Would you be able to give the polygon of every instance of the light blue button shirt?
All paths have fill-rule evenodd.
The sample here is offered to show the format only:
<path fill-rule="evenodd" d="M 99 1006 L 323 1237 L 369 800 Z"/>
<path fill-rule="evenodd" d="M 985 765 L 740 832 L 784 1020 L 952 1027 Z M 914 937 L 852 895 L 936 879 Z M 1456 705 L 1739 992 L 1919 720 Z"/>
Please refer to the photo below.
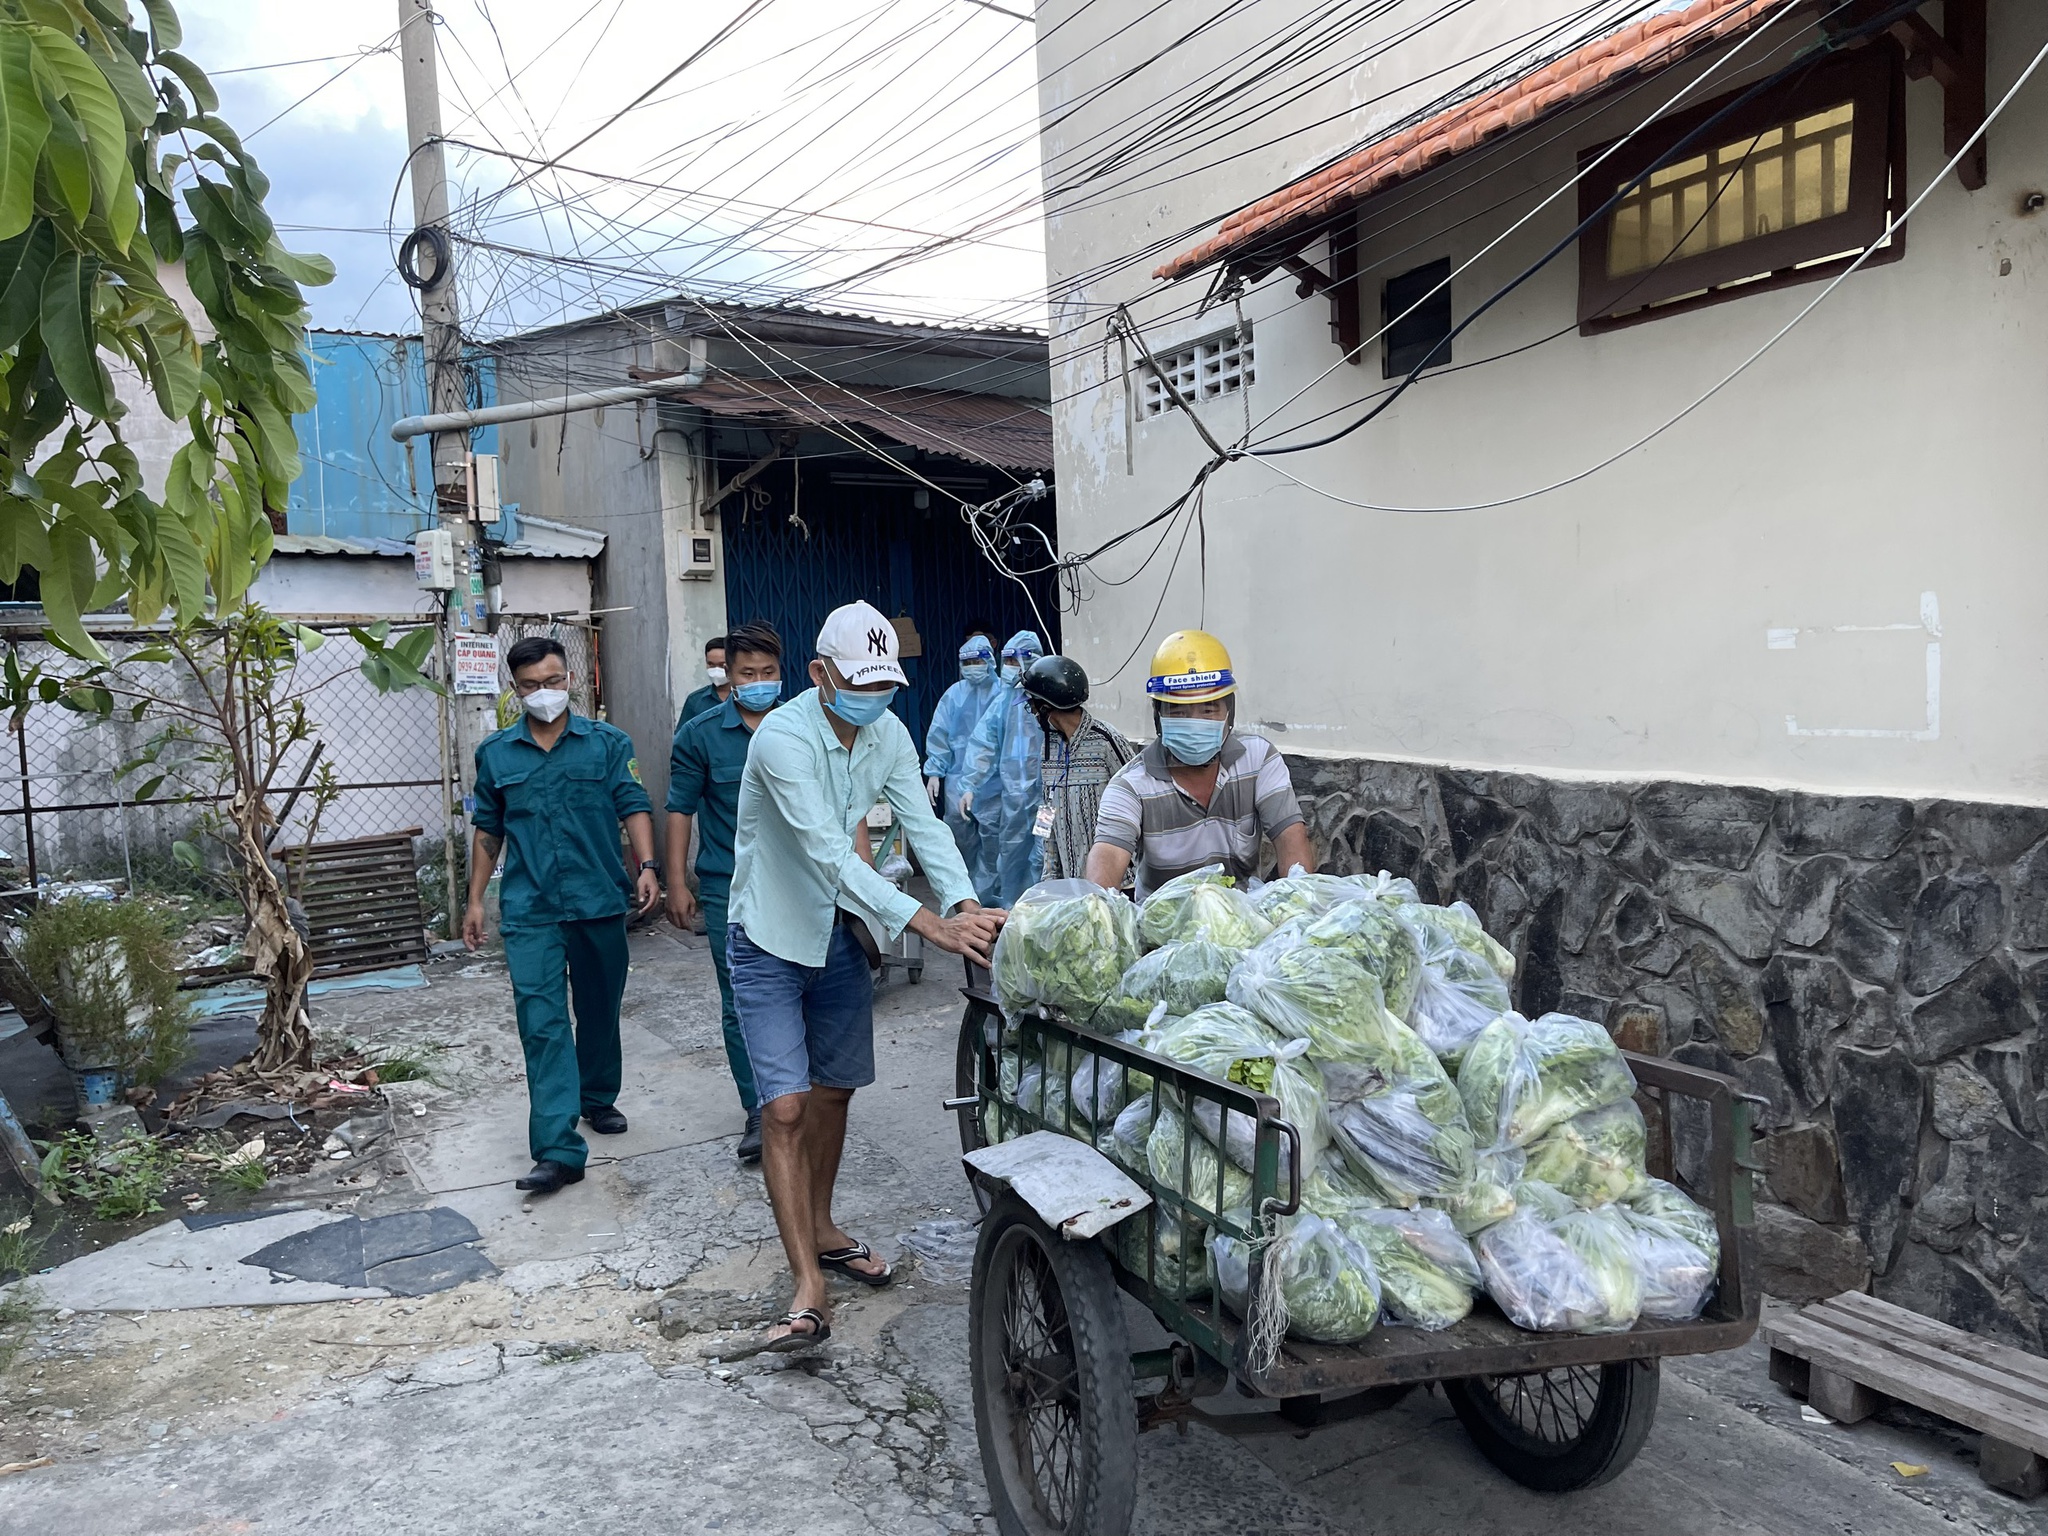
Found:
<path fill-rule="evenodd" d="M 873 804 L 886 800 L 922 866 L 943 912 L 976 897 L 952 835 L 932 813 L 909 732 L 893 713 L 858 729 L 851 751 L 841 745 L 815 687 L 771 713 L 754 733 L 739 794 L 730 917 L 758 947 L 797 965 L 824 966 L 838 907 L 870 919 L 894 938 L 916 916 L 921 904 L 873 870 L 859 850 L 854 833 Z"/>

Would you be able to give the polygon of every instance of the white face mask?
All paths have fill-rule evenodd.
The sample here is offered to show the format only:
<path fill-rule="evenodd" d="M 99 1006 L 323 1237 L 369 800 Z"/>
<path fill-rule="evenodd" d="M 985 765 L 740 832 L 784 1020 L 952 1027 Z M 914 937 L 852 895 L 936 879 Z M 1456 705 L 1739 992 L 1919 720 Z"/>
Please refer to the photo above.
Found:
<path fill-rule="evenodd" d="M 720 666 L 709 666 L 707 670 L 707 676 L 712 686 L 723 686 L 727 680 L 727 672 L 725 668 Z"/>
<path fill-rule="evenodd" d="M 522 703 L 526 712 L 544 722 L 552 722 L 564 714 L 569 705 L 569 695 L 566 689 L 540 689 L 523 697 Z"/>

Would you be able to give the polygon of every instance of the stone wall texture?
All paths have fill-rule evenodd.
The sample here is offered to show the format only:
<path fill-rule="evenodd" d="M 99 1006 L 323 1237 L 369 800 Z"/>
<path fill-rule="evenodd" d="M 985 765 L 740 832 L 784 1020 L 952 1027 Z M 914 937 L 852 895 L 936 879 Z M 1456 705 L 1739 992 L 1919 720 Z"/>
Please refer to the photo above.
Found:
<path fill-rule="evenodd" d="M 1331 872 L 1388 870 L 1414 879 L 1427 900 L 1465 899 L 1518 958 L 1517 1006 L 1528 1017 L 1556 1009 L 1603 1022 L 1624 1046 L 1732 1074 L 1769 1105 L 1755 1112 L 1766 1179 L 1757 1228 L 1767 1288 L 1797 1301 L 1864 1287 L 1905 1307 L 2041 1352 L 2048 1327 L 2048 1121 L 2040 1022 L 2048 1003 L 2048 809 L 1998 804 L 1835 797 L 1721 784 L 1593 784 L 1366 760 L 1289 759 L 1307 818 Z"/>

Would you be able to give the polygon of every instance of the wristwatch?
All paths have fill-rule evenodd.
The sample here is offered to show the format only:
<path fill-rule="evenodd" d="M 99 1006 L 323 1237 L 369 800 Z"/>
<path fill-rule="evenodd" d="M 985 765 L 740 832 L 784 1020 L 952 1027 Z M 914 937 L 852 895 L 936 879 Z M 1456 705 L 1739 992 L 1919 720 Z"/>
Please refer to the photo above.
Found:
<path fill-rule="evenodd" d="M 657 860 L 648 859 L 640 861 L 638 868 L 640 872 L 652 871 L 659 874 L 661 866 Z"/>

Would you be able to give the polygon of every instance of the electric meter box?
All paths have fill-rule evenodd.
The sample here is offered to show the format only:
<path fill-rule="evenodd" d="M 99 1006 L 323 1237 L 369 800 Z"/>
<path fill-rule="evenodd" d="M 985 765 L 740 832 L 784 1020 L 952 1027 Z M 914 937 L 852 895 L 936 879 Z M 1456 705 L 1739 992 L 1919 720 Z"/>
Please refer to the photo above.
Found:
<path fill-rule="evenodd" d="M 418 587 L 435 590 L 452 590 L 456 584 L 454 539 L 449 529 L 435 528 L 421 531 L 415 537 L 415 574 Z"/>
<path fill-rule="evenodd" d="M 471 454 L 468 461 L 467 484 L 468 510 L 472 520 L 485 525 L 496 525 L 501 521 L 502 511 L 498 455 L 489 454 Z"/>
<path fill-rule="evenodd" d="M 716 552 L 714 535 L 702 532 L 685 532 L 682 536 L 682 567 L 680 574 L 682 579 L 708 580 L 716 575 Z"/>

